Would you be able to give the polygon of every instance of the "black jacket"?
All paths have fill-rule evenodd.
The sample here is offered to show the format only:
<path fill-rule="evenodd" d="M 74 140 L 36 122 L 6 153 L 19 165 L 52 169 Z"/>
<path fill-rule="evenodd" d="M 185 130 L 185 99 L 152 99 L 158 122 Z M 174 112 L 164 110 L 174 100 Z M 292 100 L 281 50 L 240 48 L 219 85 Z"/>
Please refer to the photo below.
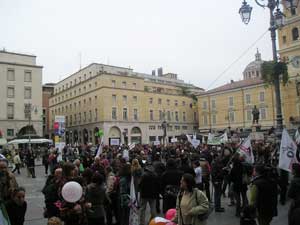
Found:
<path fill-rule="evenodd" d="M 139 184 L 139 189 L 141 198 L 146 198 L 155 199 L 158 197 L 159 193 L 159 185 L 158 178 L 155 174 L 154 172 L 148 171 L 146 170 L 142 176 Z"/>
<path fill-rule="evenodd" d="M 288 191 L 288 197 L 292 199 L 293 200 L 290 206 L 288 215 L 289 225 L 300 224 L 299 220 L 300 204 L 300 177 L 295 177 L 292 181 Z M 295 223 L 295 221 L 298 221 L 298 223 Z"/>
<path fill-rule="evenodd" d="M 26 211 L 27 209 L 27 204 L 25 201 L 24 204 L 21 206 L 17 205 L 14 201 L 10 200 L 11 201 L 6 202 L 5 206 L 11 223 L 11 225 L 23 225 Z"/>
<path fill-rule="evenodd" d="M 181 178 L 183 174 L 183 172 L 175 168 L 176 169 L 167 169 L 163 174 L 161 179 L 162 183 L 162 191 L 164 191 L 166 187 L 166 186 L 171 185 L 178 186 L 179 188 L 180 184 Z"/>
<path fill-rule="evenodd" d="M 255 205 L 257 209 L 259 215 L 268 217 L 272 217 L 277 216 L 278 211 L 277 210 L 278 193 L 277 182 L 273 179 L 271 179 L 267 176 L 259 176 L 253 180 L 253 185 L 255 185 L 257 189 L 256 200 Z"/>

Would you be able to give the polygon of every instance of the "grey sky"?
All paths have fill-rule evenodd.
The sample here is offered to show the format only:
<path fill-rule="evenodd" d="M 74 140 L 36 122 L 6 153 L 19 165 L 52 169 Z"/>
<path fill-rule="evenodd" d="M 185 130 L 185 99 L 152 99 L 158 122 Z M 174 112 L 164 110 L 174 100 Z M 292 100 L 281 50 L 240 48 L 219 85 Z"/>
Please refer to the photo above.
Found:
<path fill-rule="evenodd" d="M 79 69 L 79 54 L 82 53 L 82 67 L 94 62 L 127 67 L 129 66 L 138 72 L 151 73 L 151 70 L 162 66 L 165 72 L 177 73 L 181 79 L 206 89 L 213 80 L 261 35 L 268 29 L 269 23 L 268 10 L 257 7 L 254 0 L 247 0 L 253 7 L 253 17 L 248 26 L 243 24 L 238 13 L 243 0 L 109 0 L 0 0 L 0 48 L 4 47 L 9 51 L 14 51 L 33 54 L 37 55 L 38 63 L 44 66 L 43 74 L 44 74 L 43 82 L 56 82 L 61 78 L 65 77 Z M 254 47 L 212 87 L 226 83 L 231 79 L 237 80 L 242 78 L 242 71 L 249 62 L 254 60 L 254 55 L 258 46 L 264 59 L 271 59 L 271 46 L 269 32 Z"/>

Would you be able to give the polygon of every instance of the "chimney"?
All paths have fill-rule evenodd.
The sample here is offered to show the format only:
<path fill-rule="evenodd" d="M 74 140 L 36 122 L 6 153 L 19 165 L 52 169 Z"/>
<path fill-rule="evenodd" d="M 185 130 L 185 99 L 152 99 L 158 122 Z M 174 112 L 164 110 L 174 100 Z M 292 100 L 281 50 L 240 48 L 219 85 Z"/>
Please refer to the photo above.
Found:
<path fill-rule="evenodd" d="M 156 70 L 152 70 L 152 76 L 156 76 Z"/>
<path fill-rule="evenodd" d="M 234 82 L 234 80 L 230 80 L 230 83 L 233 84 Z"/>
<path fill-rule="evenodd" d="M 163 76 L 163 68 L 161 66 L 159 69 L 158 67 L 157 73 L 158 71 L 158 76 L 161 76 L 159 77 Z"/>

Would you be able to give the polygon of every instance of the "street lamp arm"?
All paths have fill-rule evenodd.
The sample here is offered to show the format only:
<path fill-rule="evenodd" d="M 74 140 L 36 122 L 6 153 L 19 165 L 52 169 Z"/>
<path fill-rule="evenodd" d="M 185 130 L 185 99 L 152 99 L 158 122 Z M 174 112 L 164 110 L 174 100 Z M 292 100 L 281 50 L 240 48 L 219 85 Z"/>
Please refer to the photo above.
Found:
<path fill-rule="evenodd" d="M 259 0 L 255 0 L 256 4 L 263 8 L 265 8 L 267 5 L 260 3 Z M 263 1 L 265 0 L 260 0 Z"/>

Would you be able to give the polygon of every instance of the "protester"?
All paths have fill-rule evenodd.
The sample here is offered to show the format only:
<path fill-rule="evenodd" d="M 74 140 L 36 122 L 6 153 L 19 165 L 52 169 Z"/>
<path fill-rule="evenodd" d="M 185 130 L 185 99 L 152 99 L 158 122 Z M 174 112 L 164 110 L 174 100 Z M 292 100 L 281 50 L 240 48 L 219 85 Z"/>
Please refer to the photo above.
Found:
<path fill-rule="evenodd" d="M 17 151 L 15 156 L 14 156 L 13 160 L 15 167 L 12 171 L 13 174 L 15 172 L 16 170 L 19 175 L 20 173 L 20 168 L 22 163 L 20 157 L 19 153 Z"/>
<path fill-rule="evenodd" d="M 175 208 L 176 204 L 176 199 L 179 192 L 180 179 L 181 179 L 183 172 L 178 169 L 177 168 L 176 163 L 174 159 L 169 159 L 166 166 L 166 170 L 163 174 L 161 179 L 162 183 L 163 199 L 163 214 L 164 212 L 165 214 L 168 209 Z"/>
<path fill-rule="evenodd" d="M 154 168 L 151 166 L 146 166 L 145 171 L 142 176 L 139 184 L 140 196 L 140 225 L 146 225 L 145 222 L 145 213 L 147 205 L 148 203 L 150 207 L 150 217 L 151 219 L 155 217 L 157 212 L 156 211 L 156 201 L 157 197 L 159 194 L 159 186 L 158 179 L 154 172 Z"/>
<path fill-rule="evenodd" d="M 23 187 L 19 187 L 15 189 L 12 194 L 12 199 L 11 199 L 5 203 L 6 210 L 9 217 L 9 218 L 11 225 L 22 225 L 24 224 L 25 216 L 27 208 L 27 204 L 25 200 L 25 190 Z"/>
<path fill-rule="evenodd" d="M 11 196 L 13 192 L 18 186 L 14 174 L 8 171 L 8 162 L 4 159 L 0 159 L 0 203 L 1 201 L 5 202 L 9 200 L 11 200 Z"/>
<path fill-rule="evenodd" d="M 28 171 L 32 178 L 36 178 L 35 173 L 35 157 L 34 153 L 32 149 L 28 150 L 28 151 L 26 155 L 26 163 Z"/>
<path fill-rule="evenodd" d="M 129 216 L 130 208 L 127 206 L 129 206 L 130 198 L 129 199 L 130 194 L 131 174 L 131 165 L 127 163 L 121 168 L 120 173 L 120 192 L 119 190 L 120 196 L 120 205 L 121 209 L 120 216 L 120 221 L 122 221 L 122 225 L 128 225 L 129 223 Z"/>
<path fill-rule="evenodd" d="M 181 179 L 181 182 L 180 186 L 181 190 L 177 198 L 176 208 L 177 212 L 175 218 L 172 220 L 179 225 L 185 225 L 189 224 L 194 225 L 201 225 L 206 224 L 206 218 L 200 218 L 199 215 L 204 215 L 208 213 L 209 207 L 209 202 L 207 198 L 203 192 L 195 188 L 195 182 L 194 177 L 190 174 L 184 174 Z"/>
<path fill-rule="evenodd" d="M 221 158 L 217 156 L 214 160 L 212 164 L 212 170 L 211 174 L 212 178 L 212 182 L 214 187 L 214 198 L 215 208 L 215 212 L 223 212 L 226 210 L 222 207 L 221 206 L 222 186 L 224 178 L 224 173 L 223 169 L 224 165 L 222 163 Z"/>
<path fill-rule="evenodd" d="M 254 179 L 252 182 L 250 193 L 250 206 L 256 207 L 257 213 L 257 217 L 259 225 L 269 225 L 274 217 L 277 216 L 277 198 L 278 194 L 277 183 L 270 175 L 269 170 L 265 165 L 256 165 L 254 172 Z"/>
<path fill-rule="evenodd" d="M 292 199 L 292 201 L 289 210 L 288 219 L 288 223 L 289 225 L 293 225 L 300 224 L 300 179 L 300 165 L 298 164 L 293 164 L 292 167 L 292 172 L 294 176 L 288 191 L 288 197 Z"/>
<path fill-rule="evenodd" d="M 104 177 L 100 174 L 97 172 L 93 175 L 92 179 L 92 183 L 87 186 L 86 195 L 87 216 L 88 220 L 88 225 L 93 225 L 104 224 L 105 222 L 105 212 L 104 205 L 109 203 L 107 202 L 109 202 L 103 183 L 104 183 Z"/>
<path fill-rule="evenodd" d="M 49 218 L 47 225 L 62 225 L 62 221 L 57 217 L 53 217 Z"/>
<path fill-rule="evenodd" d="M 42 163 L 45 169 L 45 174 L 47 177 L 48 173 L 49 161 L 49 154 L 48 150 L 44 150 L 42 157 Z"/>
<path fill-rule="evenodd" d="M 193 164 L 195 175 L 195 180 L 196 186 L 198 189 L 203 191 L 202 176 L 202 169 L 200 165 L 200 162 L 198 161 L 194 161 Z"/>

